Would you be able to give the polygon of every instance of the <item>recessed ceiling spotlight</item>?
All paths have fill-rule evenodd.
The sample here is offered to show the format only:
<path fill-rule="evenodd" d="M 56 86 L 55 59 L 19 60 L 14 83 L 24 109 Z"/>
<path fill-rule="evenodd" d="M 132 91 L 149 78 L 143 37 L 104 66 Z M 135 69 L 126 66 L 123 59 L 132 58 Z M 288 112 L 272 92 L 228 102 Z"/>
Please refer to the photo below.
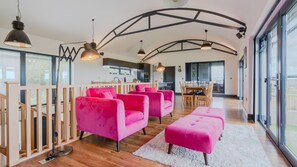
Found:
<path fill-rule="evenodd" d="M 172 7 L 176 8 L 177 7 L 181 7 L 185 5 L 188 1 L 189 0 L 163 0 L 164 5 L 167 7 Z"/>

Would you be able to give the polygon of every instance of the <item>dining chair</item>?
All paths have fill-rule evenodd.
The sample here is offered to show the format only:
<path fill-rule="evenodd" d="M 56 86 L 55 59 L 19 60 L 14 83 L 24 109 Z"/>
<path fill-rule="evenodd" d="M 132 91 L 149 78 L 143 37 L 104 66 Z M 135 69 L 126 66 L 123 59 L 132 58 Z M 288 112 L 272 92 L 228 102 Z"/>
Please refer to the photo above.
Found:
<path fill-rule="evenodd" d="M 204 106 L 208 106 L 212 103 L 213 95 L 212 97 L 213 87 L 213 82 L 209 82 L 209 83 L 204 95 L 203 94 L 201 95 L 195 95 L 195 105 L 198 105 L 199 106 L 203 104 Z"/>
<path fill-rule="evenodd" d="M 188 105 L 193 106 L 194 104 L 194 95 L 191 93 L 187 93 L 186 90 L 185 85 L 184 83 L 180 81 L 180 86 L 182 98 L 182 102 L 183 106 Z"/>

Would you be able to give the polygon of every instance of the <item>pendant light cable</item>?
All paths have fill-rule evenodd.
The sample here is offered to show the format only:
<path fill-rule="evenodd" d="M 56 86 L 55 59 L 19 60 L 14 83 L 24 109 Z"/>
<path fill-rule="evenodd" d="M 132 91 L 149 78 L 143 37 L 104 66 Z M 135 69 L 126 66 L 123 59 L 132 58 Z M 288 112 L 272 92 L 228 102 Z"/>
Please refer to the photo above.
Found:
<path fill-rule="evenodd" d="M 20 9 L 19 0 L 17 1 L 18 3 L 17 7 L 18 9 L 18 13 L 17 20 L 19 21 L 21 18 L 21 13 Z"/>
<path fill-rule="evenodd" d="M 94 19 L 92 19 L 93 28 L 92 35 L 92 42 L 94 42 Z"/>

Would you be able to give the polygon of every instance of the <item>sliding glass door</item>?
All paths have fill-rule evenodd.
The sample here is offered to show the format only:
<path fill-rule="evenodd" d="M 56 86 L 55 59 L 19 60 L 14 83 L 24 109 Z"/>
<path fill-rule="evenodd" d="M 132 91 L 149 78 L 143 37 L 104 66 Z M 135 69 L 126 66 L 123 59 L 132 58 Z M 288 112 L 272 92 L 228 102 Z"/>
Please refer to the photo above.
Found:
<path fill-rule="evenodd" d="M 258 88 L 259 96 L 259 114 L 258 118 L 260 122 L 264 125 L 267 124 L 266 116 L 267 110 L 267 88 L 267 42 L 266 38 L 265 36 L 260 39 L 259 62 L 259 90 Z"/>
<path fill-rule="evenodd" d="M 285 53 L 284 64 L 285 68 L 284 83 L 284 105 L 283 110 L 284 108 L 283 114 L 284 118 L 283 120 L 285 125 L 282 130 L 283 130 L 283 145 L 284 147 L 290 155 L 290 159 L 297 156 L 297 53 L 296 55 L 297 49 L 297 7 L 296 5 L 284 16 L 283 20 L 285 24 L 286 29 L 284 33 Z"/>
<path fill-rule="evenodd" d="M 296 4 L 290 8 L 277 18 L 275 24 L 259 38 L 258 43 L 259 48 L 258 61 L 258 75 L 259 79 L 258 90 L 259 90 L 258 95 L 259 112 L 258 119 L 266 128 L 268 133 L 291 163 L 293 166 L 297 166 L 297 4 Z"/>
<path fill-rule="evenodd" d="M 279 71 L 278 66 L 279 62 L 278 55 L 278 49 L 277 45 L 278 43 L 277 30 L 277 26 L 273 26 L 275 27 L 268 33 L 268 66 L 268 77 L 269 75 L 268 82 L 268 110 L 267 127 L 270 131 L 275 139 L 276 141 L 278 138 L 278 109 L 279 104 L 278 106 L 279 97 L 278 99 L 279 93 Z"/>

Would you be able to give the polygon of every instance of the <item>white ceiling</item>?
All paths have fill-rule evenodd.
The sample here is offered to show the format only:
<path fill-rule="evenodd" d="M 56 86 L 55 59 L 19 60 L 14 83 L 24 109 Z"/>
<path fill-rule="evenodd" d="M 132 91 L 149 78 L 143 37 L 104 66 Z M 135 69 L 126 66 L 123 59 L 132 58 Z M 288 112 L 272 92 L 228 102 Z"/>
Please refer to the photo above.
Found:
<path fill-rule="evenodd" d="M 99 42 L 102 38 L 114 28 L 123 22 L 137 15 L 150 11 L 169 7 L 161 0 L 20 0 L 20 7 L 22 15 L 21 21 L 25 23 L 25 31 L 26 33 L 66 42 L 81 41 L 91 41 L 92 37 L 92 24 L 91 19 L 95 18 L 95 42 Z M 163 44 L 173 41 L 183 39 L 192 38 L 205 39 L 204 29 L 209 29 L 208 39 L 217 42 L 222 43 L 235 49 L 239 49 L 242 39 L 238 39 L 235 35 L 238 31 L 229 29 L 196 23 L 192 23 L 140 33 L 117 38 L 101 49 L 102 51 L 113 52 L 120 55 L 135 56 L 140 46 L 139 40 L 144 40 L 143 47 L 147 53 Z M 217 12 L 234 18 L 246 23 L 249 32 L 254 33 L 258 27 L 260 16 L 267 12 L 276 0 L 195 0 L 190 0 L 182 7 L 202 9 Z M 11 29 L 11 24 L 17 14 L 17 0 L 0 0 L 0 28 Z M 209 16 L 200 16 L 210 20 L 215 20 L 218 18 L 206 18 Z"/>

